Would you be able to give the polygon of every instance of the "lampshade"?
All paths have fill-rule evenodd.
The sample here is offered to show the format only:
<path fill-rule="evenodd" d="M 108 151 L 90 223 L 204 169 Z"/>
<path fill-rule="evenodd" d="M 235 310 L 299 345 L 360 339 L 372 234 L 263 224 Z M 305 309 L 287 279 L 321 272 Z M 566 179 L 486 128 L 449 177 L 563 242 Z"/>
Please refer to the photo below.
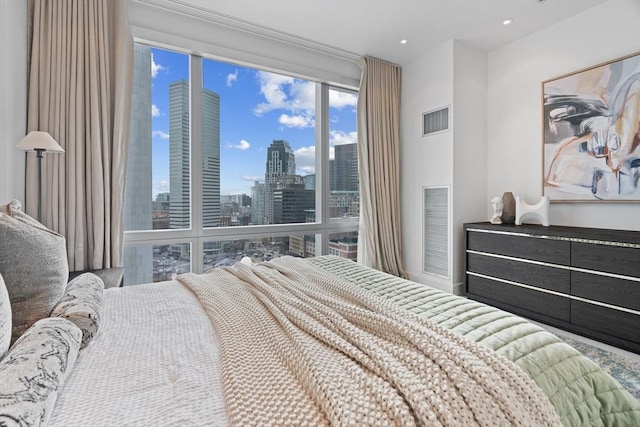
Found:
<path fill-rule="evenodd" d="M 59 153 L 65 153 L 64 149 L 58 144 L 48 132 L 38 131 L 31 131 L 17 144 L 17 148 L 27 151 L 34 150 L 44 150 L 48 152 Z"/>

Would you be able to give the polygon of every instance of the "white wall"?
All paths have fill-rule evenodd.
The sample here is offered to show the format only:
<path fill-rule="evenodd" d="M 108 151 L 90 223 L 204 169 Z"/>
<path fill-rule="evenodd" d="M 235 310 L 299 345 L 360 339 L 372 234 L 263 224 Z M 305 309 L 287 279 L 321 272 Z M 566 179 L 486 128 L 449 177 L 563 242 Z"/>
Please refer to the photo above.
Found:
<path fill-rule="evenodd" d="M 422 113 L 453 104 L 453 41 L 449 41 L 404 66 L 402 72 L 401 120 L 401 205 L 403 256 L 405 267 L 411 279 L 451 291 L 450 281 L 427 275 L 422 272 L 422 226 L 422 187 L 427 186 L 452 186 L 453 182 L 453 135 L 452 131 L 422 137 Z M 456 120 L 454 107 L 452 120 Z"/>
<path fill-rule="evenodd" d="M 462 227 L 463 222 L 486 221 L 491 215 L 490 199 L 509 190 L 531 202 L 538 201 L 542 191 L 541 81 L 640 51 L 640 2 L 636 0 L 611 0 L 603 4 L 488 54 L 481 53 L 457 41 L 450 41 L 427 52 L 403 67 L 401 139 L 403 258 L 411 279 L 450 291 L 455 290 L 462 279 L 464 257 Z M 450 185 L 452 193 L 452 279 L 444 280 L 422 273 L 422 187 L 429 185 Z M 553 203 L 550 210 L 551 224 L 560 225 L 640 230 L 640 203 Z M 421 113 L 450 104 L 453 112 L 453 131 L 424 138 L 420 135 Z"/>
<path fill-rule="evenodd" d="M 509 190 L 531 202 L 538 201 L 542 190 L 542 137 L 541 82 L 555 77 L 640 51 L 640 0 L 611 0 L 496 51 L 488 54 L 488 200 Z M 552 225 L 564 225 L 621 229 L 640 230 L 640 204 L 591 202 L 587 203 L 552 203 L 550 210 L 550 221 Z M 489 200 L 485 209 L 489 218 L 491 210 Z"/>
<path fill-rule="evenodd" d="M 454 138 L 453 167 L 452 252 L 452 285 L 455 293 L 461 293 L 464 280 L 464 240 L 463 223 L 487 219 L 484 215 L 484 204 L 487 199 L 487 191 L 486 187 L 487 171 L 486 109 L 487 101 L 486 81 L 487 77 L 487 58 L 486 54 L 457 41 L 454 44 L 454 120 L 453 124 Z"/>
<path fill-rule="evenodd" d="M 455 256 L 463 251 L 462 223 L 483 219 L 486 194 L 486 55 L 458 41 L 451 40 L 428 52 L 403 67 L 403 78 L 401 135 L 403 259 L 410 278 L 451 292 L 463 281 L 462 257 Z M 446 279 L 423 273 L 423 223 L 422 190 L 423 186 L 450 186 L 450 277 Z M 422 138 L 422 113 L 447 105 L 451 106 L 452 130 Z"/>
<path fill-rule="evenodd" d="M 0 59 L 0 115 L 0 205 L 12 199 L 18 199 L 24 203 L 25 175 L 25 152 L 14 147 L 24 135 L 26 130 L 27 74 L 27 2 L 22 0 L 2 0 L 0 4 Z"/>

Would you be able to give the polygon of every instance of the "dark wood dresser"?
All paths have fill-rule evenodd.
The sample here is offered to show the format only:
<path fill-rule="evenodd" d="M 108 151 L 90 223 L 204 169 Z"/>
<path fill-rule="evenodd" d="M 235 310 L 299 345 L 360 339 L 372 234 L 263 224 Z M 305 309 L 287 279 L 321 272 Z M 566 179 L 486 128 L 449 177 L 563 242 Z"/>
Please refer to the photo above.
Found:
<path fill-rule="evenodd" d="M 631 231 L 555 226 L 545 227 L 537 225 L 496 225 L 485 223 L 465 223 L 465 292 L 467 297 L 495 306 L 514 313 L 635 352 L 640 354 L 640 231 Z"/>

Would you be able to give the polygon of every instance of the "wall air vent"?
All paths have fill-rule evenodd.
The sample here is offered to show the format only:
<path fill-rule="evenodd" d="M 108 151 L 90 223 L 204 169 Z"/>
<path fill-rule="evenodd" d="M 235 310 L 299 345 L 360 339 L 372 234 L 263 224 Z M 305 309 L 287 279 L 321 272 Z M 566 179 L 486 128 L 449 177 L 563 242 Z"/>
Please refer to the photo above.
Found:
<path fill-rule="evenodd" d="M 436 133 L 445 132 L 450 130 L 450 106 L 446 106 L 438 109 L 423 113 L 423 136 L 431 135 Z"/>
<path fill-rule="evenodd" d="M 430 187 L 423 187 L 423 272 L 441 277 L 446 279 L 450 279 L 449 266 L 450 241 L 449 206 L 449 186 L 432 186 Z"/>

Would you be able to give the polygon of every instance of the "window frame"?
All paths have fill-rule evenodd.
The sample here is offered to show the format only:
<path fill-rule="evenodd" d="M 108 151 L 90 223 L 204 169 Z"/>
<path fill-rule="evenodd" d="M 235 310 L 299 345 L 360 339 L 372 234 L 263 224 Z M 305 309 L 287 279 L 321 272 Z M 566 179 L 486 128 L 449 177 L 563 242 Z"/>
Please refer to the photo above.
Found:
<path fill-rule="evenodd" d="M 277 237 L 289 235 L 309 235 L 314 234 L 321 237 L 316 243 L 316 255 L 328 254 L 329 235 L 337 233 L 359 231 L 359 217 L 330 218 L 329 200 L 330 196 L 329 155 L 330 149 L 329 91 L 333 90 L 358 94 L 355 88 L 341 87 L 312 79 L 306 79 L 315 82 L 316 87 L 315 136 L 315 152 L 320 154 L 315 157 L 316 177 L 316 222 L 306 223 L 255 225 L 205 228 L 203 224 L 203 181 L 202 164 L 203 152 L 201 140 L 203 77 L 203 59 L 226 62 L 253 69 L 279 73 L 297 78 L 305 78 L 286 71 L 266 69 L 256 65 L 243 64 L 232 60 L 191 52 L 178 48 L 136 39 L 135 43 L 145 44 L 153 48 L 165 49 L 189 55 L 189 69 L 190 111 L 189 128 L 190 150 L 190 227 L 181 229 L 139 230 L 128 230 L 124 232 L 124 246 L 157 245 L 191 243 L 190 258 L 191 271 L 195 273 L 203 273 L 204 243 L 212 241 Z"/>

